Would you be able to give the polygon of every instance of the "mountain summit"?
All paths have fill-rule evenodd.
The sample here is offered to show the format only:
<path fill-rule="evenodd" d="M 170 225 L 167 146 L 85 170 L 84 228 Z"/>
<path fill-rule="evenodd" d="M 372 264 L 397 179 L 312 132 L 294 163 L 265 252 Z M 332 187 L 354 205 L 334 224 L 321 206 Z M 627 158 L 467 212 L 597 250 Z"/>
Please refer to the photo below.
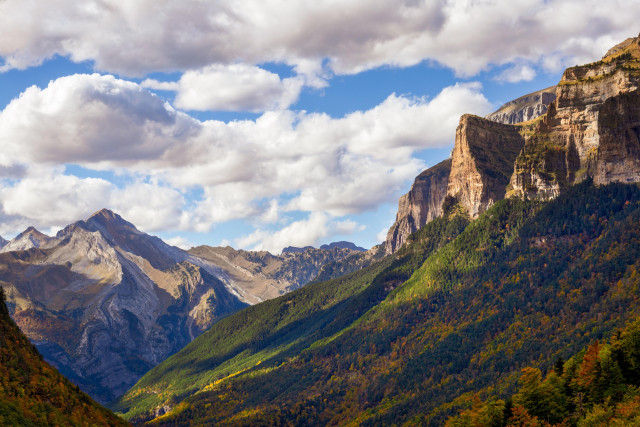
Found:
<path fill-rule="evenodd" d="M 9 307 L 16 322 L 29 338 L 33 340 L 45 358 L 100 402 L 107 402 L 124 392 L 147 370 L 184 346 L 221 317 L 245 306 L 220 269 L 139 230 L 114 212 L 104 209 L 85 220 L 68 225 L 52 239 L 31 227 L 7 244 L 0 255 L 0 281 L 6 289 Z"/>

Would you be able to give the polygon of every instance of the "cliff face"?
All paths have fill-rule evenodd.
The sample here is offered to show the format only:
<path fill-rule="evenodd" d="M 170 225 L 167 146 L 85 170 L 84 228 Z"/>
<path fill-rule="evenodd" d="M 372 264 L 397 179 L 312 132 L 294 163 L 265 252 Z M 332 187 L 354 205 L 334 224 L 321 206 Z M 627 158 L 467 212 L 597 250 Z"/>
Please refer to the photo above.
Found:
<path fill-rule="evenodd" d="M 624 42 L 614 48 L 600 61 L 566 70 L 556 90 L 556 101 L 550 105 L 547 115 L 535 123 L 524 125 L 521 132 L 526 140 L 523 151 L 516 161 L 509 194 L 546 198 L 555 197 L 566 187 L 591 177 L 597 185 L 613 182 L 631 182 L 640 180 L 640 111 L 638 107 L 640 74 L 640 38 L 633 38 Z"/>
<path fill-rule="evenodd" d="M 384 245 L 385 253 L 390 254 L 396 252 L 405 243 L 408 236 L 422 227 L 428 222 L 434 219 L 442 214 L 442 204 L 447 193 L 447 188 L 451 166 L 451 159 L 448 159 L 424 171 L 416 178 L 409 192 L 400 198 L 396 220 L 388 232 L 386 241 Z"/>
<path fill-rule="evenodd" d="M 532 120 L 543 115 L 547 112 L 549 104 L 556 99 L 556 87 L 554 86 L 518 98 L 503 105 L 495 112 L 485 116 L 486 119 L 500 123 L 507 124 L 515 124 Z"/>
<path fill-rule="evenodd" d="M 447 195 L 455 198 L 468 212 L 471 217 L 475 218 L 498 200 L 504 198 L 507 185 L 512 174 L 514 162 L 524 144 L 524 140 L 517 127 L 493 122 L 473 115 L 464 115 L 461 119 L 456 134 L 455 146 L 453 151 L 451 171 L 448 182 Z"/>

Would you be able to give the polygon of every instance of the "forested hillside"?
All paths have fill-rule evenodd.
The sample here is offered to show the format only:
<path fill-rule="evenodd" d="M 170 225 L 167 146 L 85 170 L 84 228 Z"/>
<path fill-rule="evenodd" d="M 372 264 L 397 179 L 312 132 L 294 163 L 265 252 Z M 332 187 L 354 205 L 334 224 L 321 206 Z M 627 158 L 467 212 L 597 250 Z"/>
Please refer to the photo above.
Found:
<path fill-rule="evenodd" d="M 0 287 L 0 425 L 5 426 L 77 426 L 98 425 L 109 426 L 126 425 L 128 424 L 96 403 L 44 361 L 36 349 L 20 331 L 9 316 L 5 303 L 4 291 Z"/>
<path fill-rule="evenodd" d="M 518 391 L 506 400 L 496 399 L 480 404 L 479 400 L 475 401 L 473 407 L 448 420 L 447 427 L 482 426 L 545 426 L 551 424 L 589 426 L 615 425 L 634 426 L 640 425 L 640 320 L 636 320 L 604 342 L 596 341 L 565 362 L 559 357 L 544 378 L 540 369 L 533 367 L 524 368 L 520 377 Z"/>
<path fill-rule="evenodd" d="M 452 206 L 444 206 L 450 214 L 424 226 L 394 260 L 388 258 L 356 275 L 316 284 L 228 317 L 173 357 L 150 372 L 116 406 L 129 417 L 155 417 L 159 407 L 173 412 L 155 421 L 168 424 L 185 422 L 226 424 L 286 423 L 326 425 L 356 423 L 366 425 L 399 423 L 440 425 L 475 398 L 513 394 L 522 368 L 532 366 L 547 371 L 559 357 L 568 358 L 596 340 L 606 338 L 640 314 L 640 191 L 636 185 L 593 186 L 588 182 L 571 188 L 548 204 L 515 198 L 501 201 L 471 223 Z"/>

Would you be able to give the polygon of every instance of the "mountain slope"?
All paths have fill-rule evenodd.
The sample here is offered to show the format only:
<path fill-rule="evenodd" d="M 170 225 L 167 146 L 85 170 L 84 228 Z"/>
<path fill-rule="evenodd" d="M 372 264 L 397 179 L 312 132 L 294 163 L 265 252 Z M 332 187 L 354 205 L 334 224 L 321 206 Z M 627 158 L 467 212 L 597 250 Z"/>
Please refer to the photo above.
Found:
<path fill-rule="evenodd" d="M 220 247 L 200 246 L 190 249 L 189 253 L 201 259 L 210 261 L 224 271 L 237 288 L 241 289 L 246 301 L 253 304 L 277 297 L 302 286 L 315 279 L 326 264 L 340 262 L 354 255 L 360 257 L 362 252 L 352 244 L 344 244 L 348 242 L 338 242 L 318 249 L 310 247 L 287 251 L 285 249 L 281 255 L 273 255 L 266 251 L 253 251 L 237 250 L 230 247 Z"/>
<path fill-rule="evenodd" d="M 397 258 L 388 257 L 355 273 L 325 282 L 311 284 L 279 298 L 256 305 L 223 319 L 219 324 L 202 335 L 192 344 L 151 371 L 116 404 L 117 411 L 126 412 L 129 418 L 144 419 L 160 414 L 174 407 L 184 396 L 206 388 L 222 379 L 232 377 L 258 366 L 270 369 L 286 361 L 314 343 L 322 340 L 349 326 L 369 309 L 378 303 L 401 282 L 409 277 L 411 271 L 418 267 L 427 255 L 448 242 L 458 234 L 469 221 L 464 218 L 458 217 L 451 221 L 443 219 L 436 220 L 412 237 L 413 245 L 400 251 Z"/>
<path fill-rule="evenodd" d="M 95 425 L 114 426 L 127 424 L 106 409 L 102 408 L 45 362 L 42 357 L 12 321 L 5 305 L 4 293 L 0 287 L 0 425 L 28 426 L 45 425 L 61 425 L 70 426 Z"/>
<path fill-rule="evenodd" d="M 553 424 L 570 425 L 638 425 L 640 421 L 640 336 L 640 320 L 636 320 L 617 332 L 606 342 L 596 341 L 566 361 L 559 357 L 544 378 L 539 368 L 525 367 L 520 378 L 518 391 L 506 401 L 494 398 L 481 405 L 477 399 L 472 408 L 446 421 L 449 427 L 476 425 L 521 425 L 526 422 L 530 425 L 541 425 L 543 420 Z"/>
<path fill-rule="evenodd" d="M 307 292 L 336 292 L 331 282 L 317 284 L 270 302 L 273 313 L 281 313 L 266 330 L 241 325 L 262 324 L 265 307 L 261 304 L 225 319 L 184 349 L 150 372 L 115 407 L 130 416 L 152 414 L 162 405 L 175 411 L 157 421 L 161 424 L 179 423 L 248 425 L 266 423 L 289 423 L 319 425 L 355 423 L 365 425 L 400 423 L 440 424 L 461 402 L 466 393 L 504 392 L 514 387 L 520 369 L 529 365 L 549 367 L 559 355 L 565 358 L 597 338 L 605 337 L 640 314 L 640 188 L 618 185 L 596 188 L 587 183 L 573 188 L 546 205 L 515 199 L 500 201 L 465 228 L 466 220 L 461 223 L 463 233 L 444 233 L 460 216 L 441 217 L 421 229 L 401 253 L 413 254 L 413 262 L 397 260 L 384 270 L 362 270 L 378 277 L 359 284 L 360 293 L 369 302 L 358 309 L 335 306 L 331 319 L 348 316 L 348 323 L 334 322 L 326 334 L 312 335 L 298 342 L 300 330 L 285 328 L 289 306 L 307 314 L 300 326 L 320 320 L 325 313 L 312 310 L 316 305 Z M 230 340 L 241 334 L 246 345 L 232 345 L 222 357 L 215 352 L 216 344 Z M 287 341 L 279 344 L 268 332 L 281 329 L 287 332 Z M 422 240 L 418 236 L 429 231 L 441 243 L 425 250 L 430 238 Z M 344 287 L 361 279 L 355 275 L 341 279 Z M 498 383 L 504 384 L 502 391 L 491 388 Z"/>
<path fill-rule="evenodd" d="M 0 284 L 5 287 L 10 311 L 17 324 L 36 345 L 47 360 L 97 400 L 107 402 L 122 394 L 150 368 L 181 348 L 220 318 L 245 306 L 229 289 L 213 266 L 138 230 L 113 212 L 102 210 L 87 220 L 74 223 L 59 232 L 55 238 L 42 237 L 30 228 L 7 245 L 40 241 L 47 244 L 19 245 L 27 250 L 0 253 Z"/>

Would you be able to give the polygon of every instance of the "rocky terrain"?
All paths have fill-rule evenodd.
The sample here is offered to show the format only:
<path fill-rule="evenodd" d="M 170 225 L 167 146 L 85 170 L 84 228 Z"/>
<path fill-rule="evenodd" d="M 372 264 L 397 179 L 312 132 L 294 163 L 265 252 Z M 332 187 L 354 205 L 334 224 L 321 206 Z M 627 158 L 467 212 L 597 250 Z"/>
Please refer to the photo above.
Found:
<path fill-rule="evenodd" d="M 409 192 L 401 197 L 398 204 L 398 212 L 394 223 L 389 230 L 384 245 L 385 253 L 390 254 L 396 252 L 406 241 L 408 236 L 422 227 L 428 222 L 442 214 L 442 205 L 446 196 L 452 161 L 447 159 L 424 171 L 417 176 Z"/>
<path fill-rule="evenodd" d="M 549 104 L 556 99 L 556 87 L 554 86 L 539 91 L 528 94 L 506 103 L 493 113 L 485 116 L 486 119 L 500 123 L 507 124 L 515 124 L 529 121 L 546 114 Z"/>
<path fill-rule="evenodd" d="M 507 196 L 526 196 L 544 199 L 556 197 L 563 189 L 589 178 L 599 185 L 614 182 L 640 182 L 640 93 L 638 89 L 640 78 L 640 38 L 629 38 L 608 51 L 601 61 L 567 69 L 558 85 L 519 98 L 506 104 L 484 119 L 469 115 L 462 116 L 458 128 L 448 176 L 440 168 L 440 180 L 433 180 L 433 170 L 429 169 L 419 175 L 410 192 L 401 198 L 396 221 L 390 229 L 385 244 L 386 253 L 393 253 L 399 249 L 411 233 L 442 213 L 441 205 L 447 195 L 464 208 L 473 219 L 497 201 Z M 433 195 L 439 195 L 428 203 L 423 202 Z"/>
<path fill-rule="evenodd" d="M 88 219 L 70 225 L 51 238 L 29 228 L 10 242 L 0 256 L 0 284 L 5 288 L 10 312 L 20 328 L 36 345 L 48 361 L 99 401 L 107 402 L 121 394 L 150 368 L 181 348 L 223 316 L 245 306 L 224 275 L 213 266 L 138 230 L 113 212 L 102 210 Z"/>
<path fill-rule="evenodd" d="M 335 263 L 342 261 L 353 255 L 364 252 L 352 243 L 346 242 L 337 242 L 318 249 L 312 247 L 298 248 L 290 247 L 284 249 L 281 255 L 274 255 L 265 251 L 253 251 L 237 250 L 230 247 L 217 247 L 201 246 L 190 249 L 189 253 L 202 259 L 207 260 L 220 267 L 237 287 L 242 289 L 247 302 L 252 304 L 276 297 L 298 288 L 315 279 L 326 264 Z"/>
<path fill-rule="evenodd" d="M 640 38 L 632 38 L 614 47 L 599 62 L 570 68 L 565 71 L 556 90 L 556 101 L 552 103 L 547 114 L 537 122 L 522 126 L 521 132 L 525 138 L 525 145 L 515 164 L 515 170 L 510 183 L 510 194 L 544 198 L 555 197 L 566 187 L 589 178 L 599 185 L 614 182 L 640 182 L 640 114 L 638 85 L 640 80 Z"/>

